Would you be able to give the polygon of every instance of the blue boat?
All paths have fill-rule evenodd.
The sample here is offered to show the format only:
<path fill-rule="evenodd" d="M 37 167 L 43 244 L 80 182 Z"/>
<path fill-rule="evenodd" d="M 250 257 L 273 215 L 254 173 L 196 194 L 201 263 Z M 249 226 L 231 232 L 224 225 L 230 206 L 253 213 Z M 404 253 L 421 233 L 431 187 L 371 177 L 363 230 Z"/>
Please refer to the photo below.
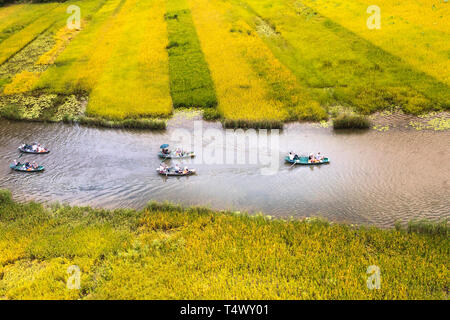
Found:
<path fill-rule="evenodd" d="M 31 173 L 32 172 L 39 172 L 44 171 L 45 168 L 43 166 L 39 166 L 35 168 L 31 167 L 26 168 L 25 164 L 18 164 L 20 165 L 11 164 L 10 167 L 13 170 L 21 172 L 27 172 Z"/>
<path fill-rule="evenodd" d="M 321 160 L 309 160 L 309 157 L 299 157 L 292 160 L 288 157 L 290 156 L 286 156 L 285 159 L 285 161 L 292 164 L 307 165 L 319 165 L 326 164 L 330 163 L 330 162 L 329 158 L 325 157 Z"/>

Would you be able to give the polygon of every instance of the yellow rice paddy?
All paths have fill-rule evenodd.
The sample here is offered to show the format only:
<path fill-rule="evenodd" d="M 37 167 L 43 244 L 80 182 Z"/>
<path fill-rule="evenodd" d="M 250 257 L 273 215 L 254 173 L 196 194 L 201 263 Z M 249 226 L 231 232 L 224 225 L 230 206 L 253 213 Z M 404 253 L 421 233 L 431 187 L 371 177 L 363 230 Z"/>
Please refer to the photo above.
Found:
<path fill-rule="evenodd" d="M 450 30 L 449 25 L 450 3 L 435 0 L 399 1 L 381 0 L 375 2 L 368 0 L 345 1 L 341 0 L 306 0 L 304 3 L 331 19 L 387 51 L 403 59 L 414 67 L 450 86 Z M 374 4 L 378 5 L 381 12 L 381 28 L 373 30 L 368 29 L 366 22 L 370 15 L 366 12 L 368 7 Z"/>
<path fill-rule="evenodd" d="M 270 99 L 267 84 L 252 69 L 246 55 L 246 48 L 250 51 L 260 50 L 262 54 L 269 53 L 259 38 L 255 34 L 247 35 L 248 26 L 241 21 L 242 32 L 230 32 L 234 25 L 225 18 L 228 3 L 222 3 L 222 8 L 214 1 L 199 0 L 190 2 L 192 14 L 202 48 L 209 66 L 216 89 L 219 102 L 218 108 L 226 118 L 233 119 L 259 120 L 266 119 L 273 120 L 286 118 L 287 114 L 281 103 Z"/>
<path fill-rule="evenodd" d="M 92 91 L 87 112 L 91 115 L 122 119 L 130 117 L 143 116 L 168 115 L 172 109 L 169 86 L 168 63 L 168 56 L 165 48 L 167 44 L 167 31 L 164 18 L 165 6 L 164 0 L 158 0 L 152 1 L 148 0 L 135 3 L 129 1 L 126 11 L 117 26 L 122 31 L 114 30 L 113 34 L 119 37 L 114 38 L 116 50 L 112 53 L 97 84 Z M 103 54 L 99 53 L 94 57 L 101 58 Z"/>

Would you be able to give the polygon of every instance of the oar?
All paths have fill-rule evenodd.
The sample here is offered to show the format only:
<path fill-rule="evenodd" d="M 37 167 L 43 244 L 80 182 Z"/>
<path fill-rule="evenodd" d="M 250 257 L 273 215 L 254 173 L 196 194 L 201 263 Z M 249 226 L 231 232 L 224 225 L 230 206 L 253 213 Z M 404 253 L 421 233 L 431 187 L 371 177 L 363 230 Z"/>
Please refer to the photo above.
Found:
<path fill-rule="evenodd" d="M 294 163 L 291 165 L 290 169 L 291 168 L 296 165 L 296 161 L 294 159 Z"/>

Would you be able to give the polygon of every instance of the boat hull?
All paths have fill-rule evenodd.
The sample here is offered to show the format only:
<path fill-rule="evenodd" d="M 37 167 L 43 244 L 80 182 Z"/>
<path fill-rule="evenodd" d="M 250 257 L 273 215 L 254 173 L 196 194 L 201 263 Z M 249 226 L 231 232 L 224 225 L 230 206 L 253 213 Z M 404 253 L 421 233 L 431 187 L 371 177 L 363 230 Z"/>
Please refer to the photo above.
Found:
<path fill-rule="evenodd" d="M 16 166 L 13 164 L 11 164 L 10 167 L 12 170 L 20 172 L 28 172 L 26 173 L 41 172 L 45 170 L 46 169 L 42 166 L 38 166 L 38 168 L 36 169 L 28 169 L 28 170 L 23 166 Z"/>
<path fill-rule="evenodd" d="M 19 147 L 18 150 L 23 153 L 34 154 L 47 154 L 51 152 L 48 150 L 47 150 L 43 152 L 37 152 L 29 150 L 24 149 Z"/>
<path fill-rule="evenodd" d="M 287 158 L 286 156 L 285 161 L 292 164 L 305 165 L 319 165 L 326 164 L 330 163 L 330 162 L 329 158 L 324 158 L 322 161 L 318 162 L 310 162 L 309 163 L 308 158 L 305 158 L 301 157 L 300 159 L 292 160 L 288 157 Z"/>
<path fill-rule="evenodd" d="M 167 155 L 160 152 L 158 155 L 160 158 L 169 159 L 178 159 L 191 158 L 195 157 L 195 155 L 192 151 L 192 153 L 188 153 L 184 155 L 180 156 L 172 155 L 174 154 L 169 154 Z"/>
<path fill-rule="evenodd" d="M 192 175 L 196 173 L 195 169 L 190 169 L 187 173 L 179 172 L 175 172 L 175 170 L 171 171 L 167 171 L 165 172 L 158 169 L 156 169 L 157 173 L 164 176 L 187 176 Z"/>

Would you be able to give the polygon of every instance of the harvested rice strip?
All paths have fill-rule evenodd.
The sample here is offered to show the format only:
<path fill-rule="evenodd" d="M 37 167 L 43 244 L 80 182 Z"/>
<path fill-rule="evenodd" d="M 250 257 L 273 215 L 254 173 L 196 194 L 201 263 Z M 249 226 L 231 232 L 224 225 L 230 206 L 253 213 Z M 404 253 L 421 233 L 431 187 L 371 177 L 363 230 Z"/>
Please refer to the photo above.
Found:
<path fill-rule="evenodd" d="M 199 43 L 198 38 L 186 0 L 167 0 L 167 13 L 165 16 L 167 22 L 168 30 L 169 44 L 167 49 L 169 54 L 170 86 L 174 107 L 214 107 L 217 103 L 214 87 L 209 70 Z"/>
<path fill-rule="evenodd" d="M 24 71 L 15 76 L 12 82 L 5 86 L 4 89 L 3 94 L 8 95 L 26 92 L 30 90 L 36 82 L 39 76 L 39 74 L 34 72 Z"/>
<path fill-rule="evenodd" d="M 226 8 L 220 11 L 208 0 L 189 1 L 192 13 L 204 54 L 209 65 L 219 101 L 219 109 L 227 119 L 258 120 L 277 120 L 284 119 L 288 116 L 281 102 L 270 99 L 268 85 L 252 68 L 246 56 L 244 47 L 250 50 L 264 50 L 264 46 L 256 35 L 238 32 L 230 32 L 233 28 L 232 24 L 225 19 Z"/>
<path fill-rule="evenodd" d="M 93 14 L 92 19 L 86 27 L 66 48 L 58 57 L 53 65 L 44 72 L 34 89 L 44 89 L 50 92 L 55 92 L 68 94 L 76 92 L 92 90 L 95 81 L 101 73 L 104 66 L 115 44 L 114 40 L 118 36 L 114 34 L 120 29 L 123 18 L 122 10 L 126 11 L 135 4 L 135 0 L 129 0 L 125 4 L 123 0 L 109 0 L 97 13 Z"/>
<path fill-rule="evenodd" d="M 122 22 L 122 28 L 118 37 L 116 49 L 111 56 L 97 84 L 91 92 L 87 113 L 91 115 L 115 119 L 119 119 L 148 116 L 170 115 L 172 108 L 172 102 L 170 97 L 167 46 L 167 27 L 164 19 L 165 7 L 165 0 L 141 0 L 128 12 L 126 18 Z"/>
<path fill-rule="evenodd" d="M 43 54 L 36 63 L 38 65 L 48 65 L 53 64 L 58 55 L 63 51 L 68 44 L 80 31 L 76 29 L 70 29 L 65 26 L 59 30 L 54 36 L 55 40 L 55 44 L 52 49 Z M 84 20 L 82 23 L 84 24 Z"/>

